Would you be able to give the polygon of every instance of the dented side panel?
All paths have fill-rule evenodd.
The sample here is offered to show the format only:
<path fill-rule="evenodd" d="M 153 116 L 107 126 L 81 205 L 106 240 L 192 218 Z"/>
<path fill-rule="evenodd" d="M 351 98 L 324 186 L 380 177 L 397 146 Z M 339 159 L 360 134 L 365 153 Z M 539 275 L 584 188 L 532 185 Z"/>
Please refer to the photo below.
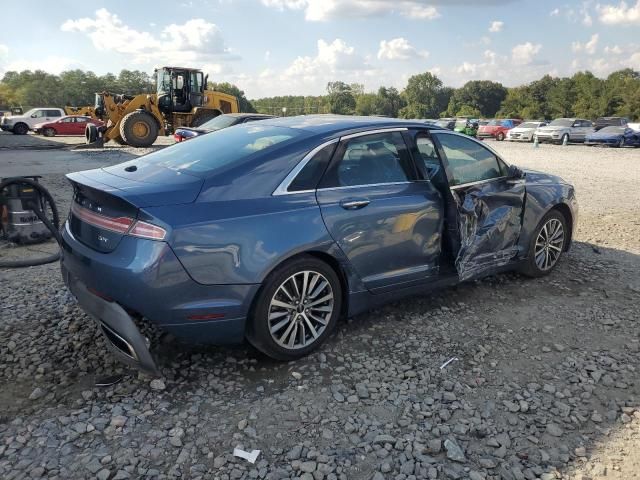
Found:
<path fill-rule="evenodd" d="M 452 190 L 453 196 L 458 205 L 458 220 L 460 236 L 460 247 L 455 261 L 456 269 L 461 280 L 467 280 L 487 274 L 490 270 L 504 266 L 513 260 L 519 253 L 518 241 L 521 233 L 526 189 L 524 181 L 512 182 L 505 180 L 498 180 L 481 184 Z"/>

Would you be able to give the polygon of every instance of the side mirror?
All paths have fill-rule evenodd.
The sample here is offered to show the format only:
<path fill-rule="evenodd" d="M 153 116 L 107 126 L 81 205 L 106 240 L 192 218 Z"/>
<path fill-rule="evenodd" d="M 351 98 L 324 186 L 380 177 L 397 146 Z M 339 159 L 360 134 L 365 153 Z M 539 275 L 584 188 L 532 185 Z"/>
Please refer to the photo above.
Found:
<path fill-rule="evenodd" d="M 526 175 L 524 171 L 518 167 L 514 165 L 510 165 L 508 169 L 507 176 L 508 179 L 511 179 L 516 180 L 525 178 L 525 174 Z"/>
<path fill-rule="evenodd" d="M 35 113 L 30 116 L 32 118 L 37 118 L 37 113 Z"/>

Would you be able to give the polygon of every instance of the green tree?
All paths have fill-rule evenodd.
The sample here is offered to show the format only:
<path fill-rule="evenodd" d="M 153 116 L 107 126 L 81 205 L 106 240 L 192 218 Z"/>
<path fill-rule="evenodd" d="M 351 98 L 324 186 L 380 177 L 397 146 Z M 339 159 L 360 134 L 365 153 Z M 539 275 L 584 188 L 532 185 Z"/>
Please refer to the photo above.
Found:
<path fill-rule="evenodd" d="M 340 81 L 333 82 L 328 82 L 327 89 L 329 96 L 328 100 L 330 112 L 336 114 L 348 115 L 353 114 L 356 106 L 356 101 L 350 85 Z"/>
<path fill-rule="evenodd" d="M 404 99 L 395 87 L 380 87 L 377 92 L 375 104 L 375 110 L 376 114 L 388 117 L 397 118 L 401 109 L 405 107 L 406 103 Z"/>
<path fill-rule="evenodd" d="M 373 93 L 363 93 L 357 97 L 356 101 L 355 114 L 358 115 L 367 116 L 374 115 L 378 114 L 376 109 L 377 95 Z"/>
<path fill-rule="evenodd" d="M 450 90 L 444 88 L 442 81 L 436 76 L 429 72 L 421 74 L 415 75 L 409 78 L 407 86 L 403 93 L 407 105 L 399 111 L 402 118 L 436 118 L 446 107 L 449 102 L 449 98 L 451 94 Z"/>
<path fill-rule="evenodd" d="M 454 92 L 448 104 L 447 112 L 447 116 L 464 115 L 460 113 L 461 110 L 479 112 L 478 116 L 493 117 L 500 108 L 501 103 L 505 100 L 507 94 L 507 90 L 502 84 L 495 82 L 482 80 L 484 81 L 469 81 L 462 87 Z"/>

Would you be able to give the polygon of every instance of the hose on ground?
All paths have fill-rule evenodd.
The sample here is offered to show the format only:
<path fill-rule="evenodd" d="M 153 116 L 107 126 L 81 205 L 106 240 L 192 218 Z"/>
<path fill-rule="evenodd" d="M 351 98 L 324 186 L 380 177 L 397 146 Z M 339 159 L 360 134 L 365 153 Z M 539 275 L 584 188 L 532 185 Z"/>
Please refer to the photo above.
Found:
<path fill-rule="evenodd" d="M 62 241 L 59 229 L 59 214 L 55 203 L 49 191 L 39 183 L 28 178 L 11 178 L 0 182 L 0 192 L 10 185 L 19 184 L 27 185 L 37 190 L 44 200 L 45 204 L 49 204 L 52 215 L 51 221 L 40 207 L 39 201 L 30 202 L 25 206 L 34 212 L 39 219 L 47 227 L 60 247 Z M 17 260 L 0 262 L 0 268 L 20 268 L 43 265 L 60 260 L 60 251 L 50 256 L 27 260 Z"/>

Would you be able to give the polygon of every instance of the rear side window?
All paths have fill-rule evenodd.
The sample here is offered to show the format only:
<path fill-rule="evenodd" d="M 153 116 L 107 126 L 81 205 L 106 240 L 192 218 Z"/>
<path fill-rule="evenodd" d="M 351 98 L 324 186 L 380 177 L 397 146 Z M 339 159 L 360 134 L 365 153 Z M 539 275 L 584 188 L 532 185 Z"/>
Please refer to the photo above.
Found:
<path fill-rule="evenodd" d="M 321 177 L 325 170 L 337 146 L 337 142 L 326 146 L 316 153 L 311 160 L 307 163 L 296 177 L 291 183 L 288 188 L 288 192 L 295 192 L 311 190 L 315 190 Z"/>
<path fill-rule="evenodd" d="M 58 117 L 62 116 L 60 111 L 58 110 L 47 110 L 47 116 L 50 117 Z"/>
<path fill-rule="evenodd" d="M 448 163 L 451 176 L 449 179 L 449 185 L 454 186 L 459 185 L 497 178 L 504 176 L 504 167 L 498 159 L 491 151 L 474 141 L 461 136 L 448 134 L 438 134 L 434 133 L 442 147 Z"/>
<path fill-rule="evenodd" d="M 188 142 L 179 143 L 141 158 L 140 161 L 157 165 L 177 171 L 185 171 L 195 173 L 211 173 L 234 162 L 241 161 L 256 154 L 266 152 L 278 145 L 283 145 L 290 142 L 304 134 L 302 130 L 265 125 L 260 122 L 256 122 L 216 131 L 196 137 Z"/>
<path fill-rule="evenodd" d="M 410 158 L 402 136 L 399 132 L 386 132 L 377 134 L 360 136 L 346 141 L 341 147 L 340 158 L 331 167 L 321 185 L 325 188 L 358 186 L 406 182 L 414 177 Z"/>

